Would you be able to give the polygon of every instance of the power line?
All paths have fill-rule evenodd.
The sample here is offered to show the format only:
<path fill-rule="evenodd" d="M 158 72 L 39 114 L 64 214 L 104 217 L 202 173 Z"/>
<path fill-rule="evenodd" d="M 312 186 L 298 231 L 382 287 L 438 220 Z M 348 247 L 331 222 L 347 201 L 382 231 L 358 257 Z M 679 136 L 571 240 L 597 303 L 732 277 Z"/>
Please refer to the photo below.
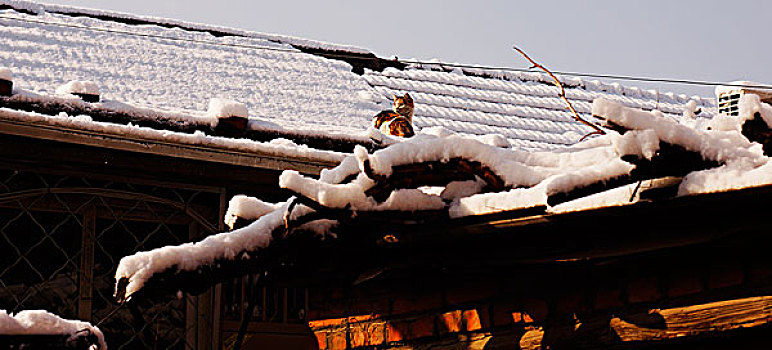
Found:
<path fill-rule="evenodd" d="M 106 28 L 92 27 L 24 18 L 0 16 L 0 19 L 4 19 L 30 23 L 42 24 L 89 31 L 118 34 L 140 37 L 218 46 L 293 53 L 301 53 L 297 49 L 232 43 L 225 43 L 207 40 L 173 37 L 153 34 L 132 32 Z M 640 77 L 622 75 L 553 71 L 553 73 L 564 76 L 645 82 L 705 86 L 721 86 L 762 89 L 772 89 L 772 85 L 753 85 L 706 81 L 679 79 Z M 522 68 L 452 63 L 437 61 L 429 61 L 397 59 L 391 60 L 352 54 L 329 52 L 324 52 L 323 57 L 333 58 L 365 60 L 369 59 L 391 61 L 409 65 L 438 66 L 450 68 L 461 68 L 511 72 L 543 74 L 526 68 Z M 249 38 L 235 33 L 234 36 Z"/>

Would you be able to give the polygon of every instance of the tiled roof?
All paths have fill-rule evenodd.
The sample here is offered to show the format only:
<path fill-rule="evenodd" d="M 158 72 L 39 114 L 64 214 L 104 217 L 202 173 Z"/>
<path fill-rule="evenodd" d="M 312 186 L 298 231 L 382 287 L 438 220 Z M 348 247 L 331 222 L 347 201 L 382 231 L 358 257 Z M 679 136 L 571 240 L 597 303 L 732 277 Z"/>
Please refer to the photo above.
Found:
<path fill-rule="evenodd" d="M 343 61 L 319 56 L 325 52 L 368 54 L 365 50 L 271 35 L 215 28 L 175 21 L 99 12 L 77 11 L 67 7 L 43 5 L 19 1 L 0 1 L 0 66 L 11 67 L 16 88 L 53 94 L 56 87 L 71 80 L 93 80 L 101 87 L 104 99 L 157 109 L 201 112 L 211 97 L 227 97 L 247 104 L 251 118 L 270 122 L 286 130 L 320 134 L 350 135 L 361 140 L 374 114 L 388 107 L 392 93 L 410 92 L 416 101 L 415 125 L 421 128 L 439 126 L 463 134 L 502 134 L 517 148 L 552 148 L 576 142 L 590 130 L 573 119 L 547 76 L 539 73 L 523 73 L 478 69 L 447 69 L 438 65 L 413 65 L 403 69 L 388 68 L 384 71 L 366 70 L 363 75 L 354 73 L 351 66 Z M 677 117 L 691 98 L 565 77 L 567 96 L 582 115 L 588 119 L 592 100 L 601 96 L 628 106 L 647 109 L 655 108 Z M 709 115 L 713 108 L 713 100 L 696 98 L 697 104 Z M 315 54 L 303 53 L 302 47 L 313 49 Z"/>
<path fill-rule="evenodd" d="M 477 134 L 501 134 L 508 138 L 513 145 L 528 148 L 549 148 L 561 145 L 572 145 L 592 130 L 575 120 L 563 101 L 558 96 L 558 90 L 545 74 L 486 71 L 477 69 L 446 71 L 437 71 L 435 67 L 413 66 L 404 70 L 388 69 L 383 72 L 369 72 L 364 75 L 365 80 L 387 99 L 393 91 L 409 91 L 416 101 L 415 123 L 420 127 L 440 126 L 460 133 Z M 684 106 L 691 98 L 681 95 L 665 94 L 658 95 L 655 91 L 625 88 L 616 84 L 605 84 L 598 82 L 587 82 L 577 79 L 568 79 L 565 83 L 567 97 L 576 109 L 585 119 L 589 120 L 592 100 L 602 97 L 619 102 L 627 106 L 646 109 L 658 109 L 666 114 L 676 117 L 682 114 Z M 712 100 L 696 98 L 699 105 L 710 114 L 713 104 Z M 493 75 L 497 77 L 481 77 Z"/>

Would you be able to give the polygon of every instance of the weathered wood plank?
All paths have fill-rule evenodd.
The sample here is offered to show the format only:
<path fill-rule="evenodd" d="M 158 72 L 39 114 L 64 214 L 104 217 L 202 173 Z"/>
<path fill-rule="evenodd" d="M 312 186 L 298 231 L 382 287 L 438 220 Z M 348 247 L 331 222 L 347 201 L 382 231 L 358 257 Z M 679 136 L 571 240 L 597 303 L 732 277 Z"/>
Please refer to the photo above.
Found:
<path fill-rule="evenodd" d="M 626 342 L 635 341 L 645 341 L 670 339 L 688 336 L 694 336 L 714 332 L 719 332 L 742 328 L 748 328 L 763 325 L 772 321 L 772 296 L 761 296 L 734 300 L 722 301 L 698 305 L 660 310 L 651 310 L 650 312 L 663 318 L 667 327 L 663 329 L 655 329 L 638 326 L 615 317 L 611 319 L 610 325 L 621 340 Z"/>

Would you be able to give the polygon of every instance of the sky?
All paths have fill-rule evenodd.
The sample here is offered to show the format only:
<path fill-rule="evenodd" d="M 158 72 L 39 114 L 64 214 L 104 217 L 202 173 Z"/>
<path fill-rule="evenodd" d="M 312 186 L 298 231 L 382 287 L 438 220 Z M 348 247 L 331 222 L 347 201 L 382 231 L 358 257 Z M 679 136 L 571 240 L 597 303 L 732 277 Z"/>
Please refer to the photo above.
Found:
<path fill-rule="evenodd" d="M 335 0 L 323 1 L 272 0 L 267 2 L 227 0 L 140 0 L 126 1 L 104 0 L 44 0 L 43 2 L 169 18 L 262 32 L 289 35 L 365 48 L 380 56 L 486 65 L 526 68 L 530 65 L 511 48 L 515 44 L 548 69 L 557 71 L 718 82 L 749 80 L 767 84 L 772 83 L 771 47 L 767 19 L 772 11 L 772 1 L 671 1 L 652 0 L 642 1 L 455 1 L 353 1 Z M 620 81 L 624 85 L 712 97 L 714 87 Z"/>

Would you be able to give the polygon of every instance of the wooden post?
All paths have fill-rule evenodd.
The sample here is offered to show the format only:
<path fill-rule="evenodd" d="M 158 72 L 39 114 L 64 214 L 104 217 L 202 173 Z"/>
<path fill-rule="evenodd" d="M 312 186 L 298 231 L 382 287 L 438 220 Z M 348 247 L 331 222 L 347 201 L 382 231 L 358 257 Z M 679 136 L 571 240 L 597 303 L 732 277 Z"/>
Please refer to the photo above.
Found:
<path fill-rule="evenodd" d="M 212 313 L 212 334 L 211 338 L 212 342 L 212 349 L 218 350 L 222 348 L 221 339 L 221 329 L 222 293 L 222 284 L 218 284 L 213 288 Z M 220 206 L 217 220 L 218 224 L 219 232 L 224 232 L 226 227 L 224 219 L 228 204 L 227 189 L 223 187 L 220 191 Z"/>
<path fill-rule="evenodd" d="M 198 298 L 194 296 L 186 296 L 185 305 L 186 309 L 185 320 L 185 350 L 198 350 L 198 341 L 199 325 L 197 321 Z M 194 240 L 198 238 L 198 226 L 197 222 L 193 221 L 188 224 L 189 232 L 189 239 Z"/>
<path fill-rule="evenodd" d="M 82 245 L 79 275 L 79 290 L 78 319 L 85 321 L 90 321 L 92 316 L 92 301 L 93 279 L 94 257 L 95 229 L 95 225 L 96 209 L 92 204 L 83 209 L 82 218 Z"/>
<path fill-rule="evenodd" d="M 198 330 L 198 337 L 197 342 L 199 350 L 207 350 L 214 349 L 212 345 L 213 343 L 213 333 L 214 333 L 212 325 L 212 290 L 211 288 L 197 297 L 198 301 L 197 320 Z"/>
<path fill-rule="evenodd" d="M 186 296 L 186 300 L 185 329 L 185 350 L 198 350 L 197 335 L 199 331 L 197 321 L 197 297 L 191 296 Z"/>

